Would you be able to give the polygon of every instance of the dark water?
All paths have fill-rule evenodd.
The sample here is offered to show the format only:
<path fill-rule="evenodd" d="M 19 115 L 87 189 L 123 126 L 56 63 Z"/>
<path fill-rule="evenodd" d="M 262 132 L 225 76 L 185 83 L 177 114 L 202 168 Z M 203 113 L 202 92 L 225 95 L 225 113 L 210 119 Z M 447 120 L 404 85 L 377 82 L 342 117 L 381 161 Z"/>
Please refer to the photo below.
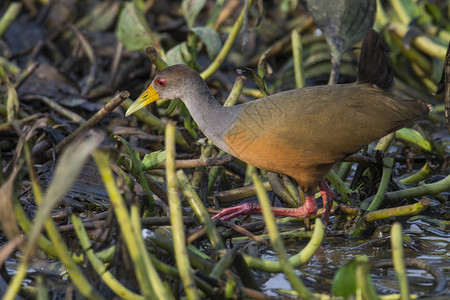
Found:
<path fill-rule="evenodd" d="M 405 258 L 416 258 L 424 261 L 442 270 L 446 278 L 446 287 L 442 293 L 436 295 L 435 290 L 436 284 L 432 275 L 422 269 L 408 268 L 408 278 L 410 285 L 410 292 L 423 297 L 439 296 L 450 297 L 450 222 L 444 222 L 424 216 L 411 218 L 402 224 L 403 230 L 407 240 L 404 244 Z M 336 273 L 344 264 L 361 255 L 368 256 L 372 263 L 382 259 L 390 259 L 392 254 L 390 250 L 390 242 L 389 237 L 375 239 L 353 239 L 335 236 L 326 238 L 317 254 L 304 266 L 297 269 L 297 273 L 312 292 L 330 294 L 333 278 Z M 379 295 L 395 294 L 399 293 L 395 271 L 391 268 L 371 268 L 372 281 Z M 291 289 L 290 285 L 283 274 L 272 274 L 263 285 L 266 293 L 272 296 L 279 295 L 276 289 Z M 306 245 L 306 240 L 299 243 L 291 243 L 286 245 L 290 254 L 294 254 L 302 249 Z M 269 249 L 265 249 L 263 258 L 272 260 L 276 260 L 276 254 Z"/>

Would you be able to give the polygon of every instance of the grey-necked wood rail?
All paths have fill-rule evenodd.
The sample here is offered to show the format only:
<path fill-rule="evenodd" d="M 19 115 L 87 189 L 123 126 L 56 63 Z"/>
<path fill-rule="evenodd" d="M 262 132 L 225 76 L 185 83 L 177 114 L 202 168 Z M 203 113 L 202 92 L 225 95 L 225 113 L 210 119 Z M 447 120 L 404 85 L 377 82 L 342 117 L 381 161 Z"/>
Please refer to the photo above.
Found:
<path fill-rule="evenodd" d="M 148 88 L 126 111 L 127 116 L 159 99 L 181 99 L 202 131 L 216 146 L 245 162 L 262 169 L 291 176 L 305 193 L 305 203 L 299 208 L 273 207 L 274 214 L 301 218 L 313 215 L 318 211 L 315 201 L 315 190 L 319 187 L 324 205 L 323 219 L 327 224 L 332 203 L 333 194 L 324 178 L 338 160 L 359 150 L 369 143 L 409 124 L 425 116 L 432 107 L 422 100 L 400 98 L 386 91 L 392 86 L 393 78 L 386 52 L 387 47 L 379 34 L 372 30 L 366 35 L 361 51 L 357 83 L 351 84 L 316 86 L 286 91 L 231 107 L 223 107 L 212 95 L 206 83 L 197 72 L 184 65 L 173 65 L 158 73 Z M 243 204 L 223 210 L 213 218 L 227 219 L 243 214 L 261 213 L 260 207 L 255 204 Z"/>

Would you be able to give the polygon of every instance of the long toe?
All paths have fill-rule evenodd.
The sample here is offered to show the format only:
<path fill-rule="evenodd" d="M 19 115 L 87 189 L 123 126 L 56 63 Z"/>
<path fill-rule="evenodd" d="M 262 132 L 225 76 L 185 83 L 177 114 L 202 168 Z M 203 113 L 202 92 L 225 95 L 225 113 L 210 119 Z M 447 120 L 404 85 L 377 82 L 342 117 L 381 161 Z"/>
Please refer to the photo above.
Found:
<path fill-rule="evenodd" d="M 284 216 L 288 216 L 292 217 L 303 218 L 313 216 L 315 216 L 317 212 L 317 205 L 316 205 L 314 197 L 306 197 L 305 202 L 301 207 L 295 208 L 293 208 L 273 207 L 272 210 L 275 215 Z"/>
<path fill-rule="evenodd" d="M 332 207 L 334 194 L 326 182 L 321 182 L 323 183 L 319 184 L 320 192 L 323 202 L 323 207 L 322 220 L 326 227 L 328 225 L 330 213 Z"/>
<path fill-rule="evenodd" d="M 255 204 L 247 203 L 240 205 L 223 209 L 219 213 L 212 217 L 213 220 L 217 219 L 224 220 L 228 220 L 232 218 L 236 217 L 240 215 L 247 215 L 259 213 L 261 212 L 260 206 Z"/>

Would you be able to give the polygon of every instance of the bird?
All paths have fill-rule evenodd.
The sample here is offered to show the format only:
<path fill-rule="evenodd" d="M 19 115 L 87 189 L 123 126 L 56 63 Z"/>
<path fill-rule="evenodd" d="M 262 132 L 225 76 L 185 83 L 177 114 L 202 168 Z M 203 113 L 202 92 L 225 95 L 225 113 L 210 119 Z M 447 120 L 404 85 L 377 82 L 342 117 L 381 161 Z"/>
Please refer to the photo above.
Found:
<path fill-rule="evenodd" d="M 313 216 L 317 213 L 317 205 L 315 201 L 315 192 L 319 189 L 323 203 L 322 221 L 327 225 L 334 195 L 324 177 L 330 171 L 335 163 L 372 142 L 425 116 L 431 111 L 431 105 L 420 99 L 407 99 L 394 95 L 389 91 L 393 84 L 393 72 L 389 64 L 388 47 L 380 34 L 371 28 L 362 43 L 356 83 L 313 86 L 279 92 L 266 97 L 229 107 L 222 106 L 214 97 L 199 73 L 183 64 L 168 67 L 157 74 L 147 89 L 132 104 L 125 113 L 128 116 L 158 99 L 178 99 L 182 100 L 203 134 L 219 148 L 231 154 L 244 162 L 264 170 L 287 175 L 294 179 L 305 195 L 305 203 L 297 208 L 273 207 L 272 211 L 276 215 L 288 216 L 302 218 Z M 251 203 L 247 203 L 223 209 L 212 218 L 227 220 L 237 216 L 261 213 L 261 206 Z"/>

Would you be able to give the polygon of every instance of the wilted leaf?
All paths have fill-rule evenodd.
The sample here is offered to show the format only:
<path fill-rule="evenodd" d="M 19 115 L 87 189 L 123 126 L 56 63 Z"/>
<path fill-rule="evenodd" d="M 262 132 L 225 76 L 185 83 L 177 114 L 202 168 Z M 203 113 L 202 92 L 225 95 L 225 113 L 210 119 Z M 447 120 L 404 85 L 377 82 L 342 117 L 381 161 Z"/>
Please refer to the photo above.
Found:
<path fill-rule="evenodd" d="M 362 40 L 366 33 L 373 25 L 375 20 L 376 6 L 376 1 L 368 0 L 307 0 L 308 8 L 313 17 L 315 22 L 323 33 L 332 51 L 336 51 L 342 53 L 354 44 Z"/>
<path fill-rule="evenodd" d="M 214 29 L 206 27 L 195 27 L 191 29 L 202 41 L 205 44 L 207 53 L 209 58 L 212 59 L 218 54 L 222 46 L 222 43 L 217 33 Z"/>
<path fill-rule="evenodd" d="M 241 68 L 243 69 L 238 69 L 236 70 L 239 75 L 243 75 L 248 77 L 252 77 L 252 78 L 258 86 L 262 93 L 266 96 L 270 95 L 269 94 L 266 88 L 264 79 L 256 72 L 253 70 L 249 68 Z"/>
<path fill-rule="evenodd" d="M 418 147 L 427 151 L 431 151 L 431 144 L 424 138 L 420 132 L 411 128 L 403 128 L 401 129 L 396 131 L 396 137 L 400 139 L 408 142 Z"/>
<path fill-rule="evenodd" d="M 25 241 L 25 236 L 21 235 L 20 235 L 10 240 L 5 244 L 3 244 L 0 250 L 0 265 L 1 267 L 4 263 L 16 248 Z"/>
<path fill-rule="evenodd" d="M 205 4 L 207 0 L 183 0 L 182 6 L 184 10 L 184 14 L 188 27 L 191 28 L 194 26 L 196 18 Z"/>
<path fill-rule="evenodd" d="M 35 241 L 39 234 L 46 220 L 48 219 L 51 212 L 54 207 L 64 196 L 68 192 L 81 170 L 86 160 L 92 151 L 100 144 L 103 139 L 103 134 L 96 133 L 83 140 L 79 140 L 67 146 L 59 159 L 50 185 L 39 208 L 38 212 L 34 220 L 34 226 L 29 239 L 31 244 Z"/>
<path fill-rule="evenodd" d="M 16 196 L 15 195 L 14 187 L 17 175 L 23 165 L 17 164 L 14 168 L 8 179 L 1 185 L 0 190 L 0 226 L 1 230 L 5 233 L 9 240 L 12 240 L 16 237 L 21 235 L 21 232 L 17 224 L 16 216 L 13 212 L 13 200 Z"/>
<path fill-rule="evenodd" d="M 7 77 L 5 77 L 6 81 L 7 93 L 7 115 L 8 123 L 9 123 L 13 122 L 16 118 L 16 117 L 19 112 L 19 102 L 17 92 L 13 85 L 12 85 Z"/>
<path fill-rule="evenodd" d="M 152 32 L 147 23 L 142 12 L 136 6 L 133 2 L 128 2 L 123 5 L 118 18 L 115 34 L 128 50 L 143 50 L 148 46 L 159 42 L 158 36 Z"/>
<path fill-rule="evenodd" d="M 23 97 L 27 95 L 40 95 L 45 96 L 56 101 L 58 101 L 67 97 L 73 97 L 80 94 L 78 85 L 63 74 L 53 66 L 43 62 L 34 72 L 34 76 L 31 76 L 25 80 L 18 90 L 19 97 Z"/>

